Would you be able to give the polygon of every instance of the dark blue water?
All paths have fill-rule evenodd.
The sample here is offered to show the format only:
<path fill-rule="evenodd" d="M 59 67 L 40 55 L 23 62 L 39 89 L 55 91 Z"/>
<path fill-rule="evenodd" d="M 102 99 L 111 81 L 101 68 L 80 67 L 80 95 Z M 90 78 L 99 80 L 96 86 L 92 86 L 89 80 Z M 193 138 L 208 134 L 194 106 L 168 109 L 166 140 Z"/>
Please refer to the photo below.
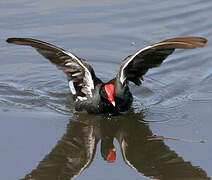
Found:
<path fill-rule="evenodd" d="M 163 1 L 95 1 L 69 1 L 63 0 L 56 2 L 48 1 L 18 0 L 10 1 L 2 0 L 0 4 L 0 138 L 1 145 L 0 150 L 0 179 L 10 180 L 27 179 L 31 176 L 38 180 L 67 179 L 81 172 L 75 179 L 127 179 L 145 179 L 149 178 L 158 179 L 210 179 L 212 175 L 211 165 L 212 159 L 212 144 L 210 139 L 212 123 L 212 60 L 211 45 L 212 40 L 211 1 L 192 0 L 171 2 Z M 127 56 L 146 46 L 164 39 L 177 36 L 203 36 L 209 40 L 206 47 L 193 50 L 183 50 L 177 51 L 172 55 L 159 67 L 151 70 L 145 75 L 142 87 L 130 86 L 135 98 L 133 106 L 134 111 L 117 117 L 94 116 L 83 114 L 77 114 L 72 106 L 69 90 L 65 75 L 31 48 L 21 46 L 9 45 L 4 41 L 9 37 L 30 37 L 49 42 L 66 49 L 87 60 L 94 68 L 97 75 L 102 79 L 106 81 L 115 76 L 118 71 L 121 61 Z M 108 136 L 115 141 L 117 159 L 115 163 L 109 164 L 103 160 L 101 153 L 101 140 Z M 152 135 L 185 139 L 185 141 L 167 140 L 148 141 L 146 137 Z M 72 162 L 81 162 L 91 156 L 90 165 L 84 171 L 73 169 L 79 167 Z M 82 142 L 91 146 L 88 136 L 92 138 L 96 143 L 90 156 L 84 156 L 86 152 Z M 84 129 L 90 133 L 80 133 Z M 202 139 L 205 143 L 196 143 Z M 79 142 L 78 146 L 72 142 Z M 64 171 L 59 171 L 61 167 Z"/>

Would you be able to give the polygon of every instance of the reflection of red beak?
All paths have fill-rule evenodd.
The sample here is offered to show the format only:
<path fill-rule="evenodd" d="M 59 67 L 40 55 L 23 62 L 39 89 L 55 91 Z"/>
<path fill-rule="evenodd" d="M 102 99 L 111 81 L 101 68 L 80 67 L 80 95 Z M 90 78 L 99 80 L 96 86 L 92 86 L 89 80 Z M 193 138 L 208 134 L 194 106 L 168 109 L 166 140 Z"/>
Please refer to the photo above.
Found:
<path fill-rule="evenodd" d="M 116 149 L 114 148 L 110 149 L 109 148 L 109 153 L 106 160 L 107 160 L 108 163 L 114 163 L 116 159 L 116 153 L 115 155 Z"/>

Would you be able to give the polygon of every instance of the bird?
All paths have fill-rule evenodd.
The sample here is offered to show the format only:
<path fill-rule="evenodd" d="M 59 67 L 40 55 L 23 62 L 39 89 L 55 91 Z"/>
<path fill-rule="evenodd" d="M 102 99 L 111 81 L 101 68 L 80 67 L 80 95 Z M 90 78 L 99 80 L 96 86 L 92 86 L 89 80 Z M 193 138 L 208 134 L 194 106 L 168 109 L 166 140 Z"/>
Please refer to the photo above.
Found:
<path fill-rule="evenodd" d="M 69 86 L 74 98 L 74 106 L 77 111 L 87 111 L 88 113 L 101 114 L 118 114 L 127 111 L 131 108 L 133 100 L 133 96 L 130 91 L 129 82 L 131 82 L 138 86 L 143 82 L 143 77 L 148 71 L 149 69 L 160 66 L 165 59 L 175 51 L 175 49 L 193 49 L 199 47 L 204 47 L 208 40 L 202 37 L 190 36 L 185 36 L 183 37 L 177 37 L 164 40 L 141 49 L 124 59 L 116 76 L 111 80 L 106 83 L 96 76 L 95 72 L 91 65 L 84 59 L 80 58 L 71 52 L 43 41 L 30 38 L 8 38 L 6 41 L 13 44 L 30 46 L 34 48 L 43 56 L 48 59 L 51 63 L 55 64 L 57 68 L 63 71 L 67 76 Z"/>

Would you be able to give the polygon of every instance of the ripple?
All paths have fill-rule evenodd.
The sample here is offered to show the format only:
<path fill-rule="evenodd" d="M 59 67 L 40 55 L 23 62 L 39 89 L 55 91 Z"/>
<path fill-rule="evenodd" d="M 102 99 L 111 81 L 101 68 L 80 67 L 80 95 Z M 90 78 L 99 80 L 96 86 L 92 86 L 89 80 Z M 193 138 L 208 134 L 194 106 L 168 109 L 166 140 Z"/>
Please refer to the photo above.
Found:
<path fill-rule="evenodd" d="M 158 112 L 146 112 L 148 113 L 144 113 L 144 116 L 143 121 L 149 123 L 153 122 L 157 122 L 162 123 L 169 122 L 171 118 L 169 114 L 167 114 L 160 112 L 162 113 Z"/>
<path fill-rule="evenodd" d="M 200 92 L 194 92 L 189 95 L 188 98 L 189 99 L 193 101 L 206 102 L 210 103 L 211 101 L 212 103 L 212 92 L 202 92 L 198 91 Z"/>
<path fill-rule="evenodd" d="M 30 109 L 36 111 L 45 111 L 52 110 L 61 113 L 65 114 L 69 114 L 72 110 L 71 108 L 67 106 L 67 104 L 71 103 L 70 99 L 67 99 L 68 94 L 66 93 L 57 93 L 39 90 L 31 89 L 27 89 L 26 87 L 19 85 L 21 84 L 11 83 L 7 84 L 5 83 L 1 83 L 0 86 L 0 102 L 3 105 L 11 106 L 24 109 Z"/>

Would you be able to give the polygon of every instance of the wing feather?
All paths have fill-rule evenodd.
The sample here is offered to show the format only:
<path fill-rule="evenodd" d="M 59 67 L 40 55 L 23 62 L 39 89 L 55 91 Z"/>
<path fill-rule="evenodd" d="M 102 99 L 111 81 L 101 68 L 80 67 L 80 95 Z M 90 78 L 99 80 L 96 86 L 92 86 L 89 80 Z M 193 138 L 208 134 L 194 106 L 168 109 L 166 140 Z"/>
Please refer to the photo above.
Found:
<path fill-rule="evenodd" d="M 78 57 L 72 53 L 61 48 L 57 47 L 53 45 L 39 40 L 27 38 L 9 38 L 8 37 L 7 42 L 19 45 L 25 45 L 30 46 L 34 48 L 42 55 L 46 58 L 48 59 L 67 75 L 68 81 L 72 83 L 68 84 L 74 86 L 70 86 L 70 91 L 71 89 L 72 94 L 76 94 L 77 96 L 88 97 L 92 97 L 92 90 L 94 89 L 96 76 L 95 75 L 93 68 L 84 60 Z M 84 91 L 82 92 L 81 90 L 83 85 Z M 78 85 L 81 84 L 81 86 Z"/>
<path fill-rule="evenodd" d="M 122 63 L 120 67 L 120 70 L 117 76 L 117 77 L 122 84 L 123 84 L 127 81 L 131 81 L 135 83 L 136 85 L 140 85 L 141 83 L 140 79 L 141 79 L 146 72 L 151 68 L 159 66 L 167 57 L 173 53 L 175 49 L 193 49 L 199 47 L 204 47 L 207 41 L 205 38 L 189 36 L 185 37 L 179 37 L 168 39 L 144 48 L 138 51 L 134 54 L 130 56 L 127 57 Z"/>

